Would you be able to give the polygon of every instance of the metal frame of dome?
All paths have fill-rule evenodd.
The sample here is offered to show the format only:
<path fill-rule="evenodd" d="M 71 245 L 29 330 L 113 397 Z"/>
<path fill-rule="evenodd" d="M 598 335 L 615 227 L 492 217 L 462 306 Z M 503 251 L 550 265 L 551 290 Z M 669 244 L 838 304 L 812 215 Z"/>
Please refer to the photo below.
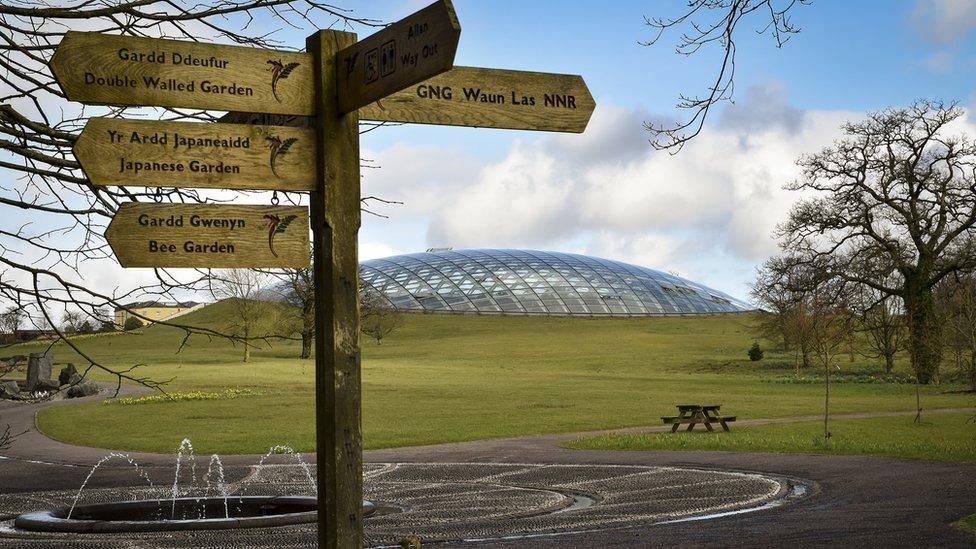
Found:
<path fill-rule="evenodd" d="M 638 316 L 737 313 L 754 310 L 749 304 L 695 282 L 663 272 L 617 261 L 569 253 L 507 249 L 467 249 L 408 254 L 361 262 L 360 275 L 363 285 L 384 295 L 396 309 L 407 311 L 503 315 L 602 316 Z"/>

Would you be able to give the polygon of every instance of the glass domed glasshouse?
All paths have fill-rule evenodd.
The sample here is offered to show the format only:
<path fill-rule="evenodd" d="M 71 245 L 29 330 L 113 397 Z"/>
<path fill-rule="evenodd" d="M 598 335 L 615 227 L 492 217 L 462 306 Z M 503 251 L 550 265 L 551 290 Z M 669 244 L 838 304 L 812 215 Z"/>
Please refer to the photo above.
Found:
<path fill-rule="evenodd" d="M 361 264 L 360 274 L 364 288 L 385 295 L 396 309 L 407 311 L 506 315 L 555 315 L 632 316 L 737 313 L 754 309 L 749 304 L 698 283 L 660 271 L 616 261 L 575 254 L 526 250 L 494 249 L 453 250 L 447 249 L 368 260 Z"/>

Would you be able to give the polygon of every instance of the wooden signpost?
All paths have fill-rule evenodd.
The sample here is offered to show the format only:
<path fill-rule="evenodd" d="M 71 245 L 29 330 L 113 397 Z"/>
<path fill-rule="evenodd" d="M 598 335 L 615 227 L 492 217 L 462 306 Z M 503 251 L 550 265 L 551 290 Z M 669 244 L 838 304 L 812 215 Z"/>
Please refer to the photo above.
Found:
<path fill-rule="evenodd" d="M 472 67 L 455 67 L 449 71 L 386 97 L 361 109 L 359 115 L 361 119 L 383 121 L 580 133 L 584 131 L 596 105 L 582 78 L 577 75 L 570 75 Z"/>
<path fill-rule="evenodd" d="M 52 73 L 69 100 L 92 104 L 178 107 L 221 110 L 237 110 L 286 114 L 313 115 L 312 69 L 308 55 L 292 52 L 194 42 L 118 36 L 96 33 L 68 31 L 50 61 Z"/>
<path fill-rule="evenodd" d="M 362 457 L 358 263 L 358 231 L 360 223 L 359 118 L 371 120 L 582 133 L 596 104 L 580 76 L 452 66 L 460 30 L 451 1 L 441 0 L 361 41 L 352 33 L 325 30 L 308 37 L 306 54 L 209 44 L 68 32 L 51 60 L 51 68 L 69 99 L 92 104 L 159 106 L 238 111 L 222 119 L 247 125 L 92 119 L 76 143 L 75 154 L 94 185 L 118 185 L 310 191 L 315 318 L 318 545 L 332 549 L 362 546 Z M 123 267 L 301 267 L 308 264 L 308 211 L 305 207 L 132 203 L 122 205 L 105 234 Z"/>
<path fill-rule="evenodd" d="M 457 66 L 450 70 L 358 109 L 361 120 L 561 132 L 580 133 L 584 131 L 595 108 L 595 102 L 581 76 L 549 73 Z M 243 124 L 263 124 L 304 127 L 313 123 L 309 117 L 256 113 L 232 112 L 222 118 L 224 122 Z"/>
<path fill-rule="evenodd" d="M 452 3 L 448 0 L 441 0 L 411 15 L 360 41 L 343 48 L 338 55 L 339 68 L 337 89 L 340 113 L 347 113 L 452 68 L 461 30 Z"/>
<path fill-rule="evenodd" d="M 311 191 L 316 189 L 315 163 L 314 158 L 316 147 L 314 130 L 290 127 L 235 124 L 212 124 L 131 120 L 108 118 L 92 118 L 87 123 L 74 146 L 74 154 L 93 185 L 133 185 L 198 188 L 219 188 L 253 190 Z"/>
<path fill-rule="evenodd" d="M 309 261 L 308 209 L 303 206 L 281 206 L 188 204 L 125 203 L 120 207 L 105 233 L 106 239 L 123 267 L 210 268 L 305 268 Z"/>

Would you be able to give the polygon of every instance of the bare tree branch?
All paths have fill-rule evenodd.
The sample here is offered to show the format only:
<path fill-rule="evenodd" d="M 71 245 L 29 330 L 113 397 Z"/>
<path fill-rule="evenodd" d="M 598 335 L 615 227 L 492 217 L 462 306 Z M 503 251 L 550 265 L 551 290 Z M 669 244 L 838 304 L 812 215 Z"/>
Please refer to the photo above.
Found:
<path fill-rule="evenodd" d="M 645 129 L 652 134 L 651 143 L 654 148 L 676 154 L 688 142 L 700 133 L 712 108 L 719 103 L 733 100 L 736 65 L 736 43 L 737 31 L 745 19 L 760 18 L 764 23 L 755 31 L 759 34 L 770 34 L 779 49 L 801 30 L 791 22 L 790 13 L 797 5 L 809 5 L 813 0 L 688 0 L 687 7 L 683 14 L 674 18 L 645 17 L 645 24 L 654 30 L 652 39 L 638 43 L 645 46 L 652 46 L 658 43 L 668 30 L 690 27 L 682 33 L 675 46 L 675 53 L 685 56 L 692 56 L 708 46 L 716 45 L 723 50 L 717 74 L 702 95 L 680 94 L 676 107 L 690 113 L 686 120 L 667 123 L 644 122 Z"/>

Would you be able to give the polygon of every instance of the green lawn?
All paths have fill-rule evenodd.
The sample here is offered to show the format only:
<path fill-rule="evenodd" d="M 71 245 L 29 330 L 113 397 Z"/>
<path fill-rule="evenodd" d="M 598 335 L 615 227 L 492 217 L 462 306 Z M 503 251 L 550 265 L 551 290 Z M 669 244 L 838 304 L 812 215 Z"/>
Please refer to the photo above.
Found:
<path fill-rule="evenodd" d="M 729 432 L 709 433 L 705 431 L 627 435 L 618 434 L 578 439 L 565 444 L 569 448 L 603 450 L 710 450 L 787 453 L 844 454 L 865 454 L 905 458 L 968 462 L 976 462 L 976 425 L 970 420 L 974 414 L 941 414 L 929 413 L 923 415 L 923 421 L 915 424 L 912 417 L 892 417 L 865 419 L 836 420 L 828 422 L 832 437 L 828 441 L 823 437 L 823 422 L 809 422 L 735 427 Z"/>
<path fill-rule="evenodd" d="M 953 523 L 953 526 L 970 534 L 976 536 L 976 513 L 963 518 Z"/>
<path fill-rule="evenodd" d="M 787 357 L 770 352 L 764 361 L 751 363 L 745 354 L 752 341 L 749 316 L 678 317 L 630 319 L 605 319 L 408 315 L 405 325 L 380 345 L 363 340 L 364 443 L 368 449 L 530 434 L 611 428 L 657 423 L 679 402 L 716 402 L 741 418 L 816 414 L 822 410 L 822 387 L 819 383 L 776 383 L 791 374 Z M 138 374 L 171 381 L 168 391 L 221 391 L 228 388 L 250 389 L 261 394 L 226 400 L 207 400 L 122 406 L 94 404 L 53 408 L 40 414 L 38 424 L 45 433 L 66 442 L 130 450 L 171 451 L 185 435 L 190 436 L 199 452 L 258 453 L 275 444 L 287 444 L 304 451 L 313 450 L 313 362 L 297 360 L 298 343 L 284 342 L 254 352 L 252 362 L 241 364 L 240 350 L 227 343 L 196 336 L 178 353 L 180 334 L 172 328 L 152 327 L 139 334 L 92 338 L 79 342 L 89 353 L 118 368 L 143 363 Z M 915 393 L 911 385 L 892 383 L 844 383 L 831 389 L 835 412 L 913 409 Z M 923 387 L 923 405 L 928 408 L 971 406 L 976 400 L 971 394 L 941 395 L 947 386 Z M 841 366 L 860 379 L 877 370 L 861 358 L 849 363 L 845 357 Z M 188 318 L 201 325 L 216 323 L 222 314 L 218 304 Z M 61 346 L 55 349 L 56 361 L 81 361 Z"/>

